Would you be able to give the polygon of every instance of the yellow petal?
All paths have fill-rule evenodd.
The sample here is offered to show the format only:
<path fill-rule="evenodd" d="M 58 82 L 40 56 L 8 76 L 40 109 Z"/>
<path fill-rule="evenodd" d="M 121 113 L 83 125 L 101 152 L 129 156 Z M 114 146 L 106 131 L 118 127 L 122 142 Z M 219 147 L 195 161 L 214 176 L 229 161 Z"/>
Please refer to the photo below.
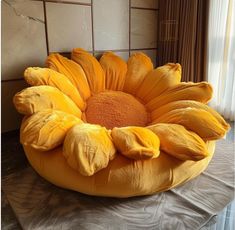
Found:
<path fill-rule="evenodd" d="M 96 59 L 96 58 L 84 50 L 79 48 L 75 48 L 77 49 L 73 49 L 71 58 L 77 63 L 80 64 L 83 69 L 85 73 L 91 90 L 93 94 L 95 94 L 101 92 L 105 90 L 105 75 L 103 70 L 100 64 Z"/>
<path fill-rule="evenodd" d="M 80 118 L 81 116 L 81 112 L 80 110 L 73 101 L 59 90 L 57 88 L 49 86 L 43 86 L 37 86 L 29 87 L 19 92 L 14 96 L 13 101 L 16 108 L 18 112 L 26 115 L 30 115 L 39 111 L 41 111 L 47 109 L 51 109 L 63 111 L 67 113 L 72 114 Z"/>
<path fill-rule="evenodd" d="M 163 105 L 164 105 L 173 101 L 184 100 L 193 100 L 198 101 L 203 103 L 207 103 L 212 97 L 213 90 L 210 84 L 206 82 L 194 83 L 190 82 L 186 83 L 187 82 L 182 82 L 175 86 L 171 87 L 159 96 L 153 99 L 146 104 L 147 108 L 151 111 L 152 111 Z"/>
<path fill-rule="evenodd" d="M 155 120 L 159 117 L 173 110 L 177 109 L 188 108 L 188 107 L 197 109 L 201 109 L 206 111 L 212 114 L 223 127 L 227 131 L 230 127 L 228 123 L 224 120 L 222 116 L 213 109 L 210 107 L 200 102 L 189 100 L 181 100 L 179 101 L 174 101 L 160 107 L 154 110 L 151 114 L 151 120 Z"/>
<path fill-rule="evenodd" d="M 207 140 L 214 140 L 219 139 L 225 135 L 226 131 L 223 127 L 212 114 L 202 109 L 190 108 L 184 108 L 182 109 L 176 109 L 169 112 L 163 115 L 152 122 L 153 124 L 160 123 L 171 123 L 183 125 L 186 128 L 198 134 L 202 139 Z"/>
<path fill-rule="evenodd" d="M 145 128 L 132 126 L 127 127 L 119 128 L 114 128 L 111 133 L 115 145 L 120 152 L 127 157 L 135 160 L 144 159 L 154 158 L 158 157 L 160 153 L 159 148 L 160 143 L 158 137 L 151 131 Z"/>
<path fill-rule="evenodd" d="M 180 64 L 169 63 L 165 65 L 160 67 L 159 67 L 152 71 L 147 74 L 138 90 L 137 91 L 136 95 L 145 102 L 148 102 L 158 96 L 163 92 L 170 87 L 177 85 L 181 80 L 181 68 Z"/>
<path fill-rule="evenodd" d="M 45 85 L 47 85 L 55 87 L 58 89 L 73 100 L 79 108 L 83 111 L 85 108 L 85 104 L 81 96 L 76 88 L 67 78 L 67 77 L 53 70 L 48 68 L 30 67 L 26 69 L 24 73 L 24 77 L 27 83 L 34 86 Z"/>
<path fill-rule="evenodd" d="M 79 65 L 75 62 L 57 53 L 48 56 L 46 63 L 47 67 L 56 71 L 66 76 L 71 82 L 78 90 L 83 99 L 85 100 L 90 97 L 90 90 L 86 76 L 81 66 Z"/>
<path fill-rule="evenodd" d="M 193 132 L 186 130 L 183 126 L 175 124 L 166 124 L 161 123 L 151 126 L 146 127 L 154 132 L 159 138 L 160 140 L 160 149 L 169 154 L 181 160 L 193 160 L 195 161 L 200 160 L 208 156 L 206 145 L 202 139 L 196 134 Z"/>
<path fill-rule="evenodd" d="M 81 174 L 85 176 L 90 176 L 94 174 L 100 170 L 107 167 L 110 160 L 114 159 L 116 151 L 111 139 L 111 137 L 107 129 L 98 125 L 84 124 L 74 126 L 67 134 L 65 139 L 64 144 L 63 154 L 71 168 L 78 171 Z"/>
<path fill-rule="evenodd" d="M 150 58 L 143 53 L 139 52 L 140 53 L 136 53 L 132 54 L 127 63 L 127 72 L 125 81 L 124 86 L 124 91 L 130 93 L 134 95 L 136 94 L 136 90 L 139 88 L 145 77 L 152 69 L 153 71 L 153 65 Z"/>
<path fill-rule="evenodd" d="M 42 151 L 47 151 L 52 149 L 60 145 L 63 141 L 67 132 L 70 128 L 76 124 L 83 123 L 80 119 L 73 115 L 65 113 L 65 112 L 47 109 L 36 113 L 31 116 L 27 119 L 25 119 L 22 123 L 20 134 L 20 139 L 21 143 L 25 146 L 29 146 Z"/>
<path fill-rule="evenodd" d="M 127 65 L 125 61 L 118 56 L 116 55 L 112 52 L 107 52 L 103 54 L 100 60 L 100 63 L 105 73 L 106 89 L 117 91 L 122 91 L 124 85 L 126 73 L 127 71 Z"/>

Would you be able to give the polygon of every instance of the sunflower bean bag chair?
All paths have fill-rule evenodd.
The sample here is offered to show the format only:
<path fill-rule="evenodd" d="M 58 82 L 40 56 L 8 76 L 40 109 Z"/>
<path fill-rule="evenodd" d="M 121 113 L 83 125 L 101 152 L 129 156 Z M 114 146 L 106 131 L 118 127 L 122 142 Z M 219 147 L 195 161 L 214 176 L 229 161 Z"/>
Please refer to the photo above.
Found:
<path fill-rule="evenodd" d="M 30 67 L 25 70 L 24 77 L 27 83 L 31 86 L 16 94 L 13 100 L 17 111 L 25 116 L 22 122 L 20 133 L 20 139 L 28 159 L 34 169 L 45 179 L 58 186 L 92 195 L 118 197 L 127 197 L 152 194 L 170 189 L 187 181 L 199 175 L 207 166 L 213 156 L 216 140 L 224 136 L 230 127 L 221 116 L 205 104 L 212 98 L 212 87 L 206 82 L 195 83 L 191 82 L 181 82 L 181 68 L 179 64 L 169 63 L 155 69 L 149 57 L 142 53 L 136 53 L 131 56 L 127 63 L 118 56 L 111 52 L 104 53 L 99 61 L 86 51 L 77 48 L 72 51 L 71 60 L 64 57 L 59 54 L 51 54 L 46 61 L 47 68 Z"/>

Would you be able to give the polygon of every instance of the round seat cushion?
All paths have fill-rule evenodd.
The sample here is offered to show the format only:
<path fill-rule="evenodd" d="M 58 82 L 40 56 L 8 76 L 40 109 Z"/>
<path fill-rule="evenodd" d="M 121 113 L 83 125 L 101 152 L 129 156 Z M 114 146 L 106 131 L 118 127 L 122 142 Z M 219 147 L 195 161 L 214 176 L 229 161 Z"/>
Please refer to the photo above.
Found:
<path fill-rule="evenodd" d="M 24 76 L 27 83 L 32 86 L 19 92 L 14 96 L 13 101 L 17 111 L 25 116 L 22 122 L 20 133 L 20 141 L 24 148 L 27 157 L 33 168 L 44 178 L 57 186 L 95 196 L 128 197 L 152 194 L 168 190 L 188 181 L 197 176 L 206 169 L 214 153 L 215 141 L 223 137 L 230 127 L 221 115 L 207 105 L 212 97 L 213 90 L 210 84 L 206 82 L 181 82 L 181 66 L 177 63 L 168 63 L 154 69 L 151 59 L 141 52 L 132 54 L 127 62 L 112 52 L 107 52 L 103 54 L 99 61 L 87 51 L 75 47 L 71 54 L 71 59 L 66 58 L 57 53 L 50 54 L 45 62 L 48 68 L 30 67 L 25 70 Z"/>
<path fill-rule="evenodd" d="M 210 140 L 207 145 L 209 156 L 199 161 L 182 161 L 162 152 L 161 153 L 158 158 L 146 160 L 132 160 L 118 153 L 116 158 L 110 162 L 108 166 L 95 174 L 88 177 L 82 175 L 68 165 L 66 160 L 63 155 L 61 147 L 45 152 L 37 150 L 27 146 L 23 146 L 27 157 L 33 168 L 43 177 L 47 180 L 56 185 L 65 188 L 91 195 L 118 197 L 127 197 L 143 195 L 148 195 L 163 191 L 168 190 L 180 184 L 184 183 L 197 176 L 207 167 L 213 155 L 215 147 L 215 142 Z"/>

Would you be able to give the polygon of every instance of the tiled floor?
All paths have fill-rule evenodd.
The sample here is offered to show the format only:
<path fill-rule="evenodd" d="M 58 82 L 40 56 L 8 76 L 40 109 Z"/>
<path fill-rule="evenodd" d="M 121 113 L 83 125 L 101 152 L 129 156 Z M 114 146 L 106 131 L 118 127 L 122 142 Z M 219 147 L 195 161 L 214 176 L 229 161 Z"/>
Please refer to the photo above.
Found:
<path fill-rule="evenodd" d="M 45 186 L 45 181 L 36 175 L 31 169 L 24 154 L 22 147 L 19 143 L 19 139 L 18 132 L 12 132 L 7 134 L 2 135 L 2 177 L 3 181 L 2 186 L 4 186 L 4 178 L 9 178 L 19 182 L 22 178 L 26 177 L 38 186 Z M 234 219 L 235 213 L 235 201 L 229 205 L 220 213 L 209 221 L 206 225 L 201 228 L 203 230 L 231 230 L 235 229 Z M 2 190 L 2 221 L 1 225 L 3 230 L 13 230 L 22 229 L 20 223 L 17 219 L 15 214 L 11 206 L 8 201 L 6 194 Z M 46 189 L 44 189 L 44 193 L 48 188 L 50 191 L 55 191 L 53 199 L 51 197 L 49 205 L 53 205 L 55 201 L 62 198 L 64 194 L 69 194 L 76 199 L 76 193 L 69 191 L 65 191 L 54 186 L 46 182 Z M 90 203 L 89 197 L 85 195 L 81 195 L 80 197 L 84 201 L 78 200 L 79 205 L 90 205 L 90 209 L 92 209 L 92 203 Z M 226 141 L 228 140 L 228 144 L 234 143 L 234 123 L 232 123 L 232 128 L 230 132 L 227 136 Z M 67 208 L 71 210 L 81 208 L 73 205 Z M 63 212 L 55 213 L 51 216 L 62 215 L 63 217 L 63 213 L 64 209 L 61 211 Z M 43 199 L 45 194 L 36 194 L 38 195 Z M 64 201 L 69 203 L 71 200 L 65 200 L 67 199 L 71 199 L 66 197 Z M 100 202 L 99 198 L 94 198 L 95 202 L 99 201 Z M 16 190 L 19 189 L 16 182 Z M 35 211 L 32 208 L 30 211 L 31 212 Z M 101 198 L 101 200 L 105 200 L 105 198 Z M 36 229 L 34 228 L 26 228 L 29 229 Z M 32 207 L 34 207 L 32 200 Z M 20 184 L 22 185 L 22 181 Z M 72 216 L 68 217 L 71 218 Z"/>

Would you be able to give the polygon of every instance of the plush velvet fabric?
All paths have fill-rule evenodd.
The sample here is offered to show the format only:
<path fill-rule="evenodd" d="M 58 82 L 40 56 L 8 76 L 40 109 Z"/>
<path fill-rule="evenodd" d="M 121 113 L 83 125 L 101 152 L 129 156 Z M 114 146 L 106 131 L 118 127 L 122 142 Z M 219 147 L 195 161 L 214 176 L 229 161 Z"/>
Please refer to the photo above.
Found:
<path fill-rule="evenodd" d="M 180 184 L 184 183 L 197 176 L 203 171 L 205 170 L 213 155 L 215 144 L 214 142 L 208 142 L 207 147 L 207 151 L 211 153 L 209 156 L 200 161 L 181 161 L 163 152 L 161 152 L 158 158 L 147 160 L 132 160 L 126 157 L 121 154 L 117 154 L 116 158 L 109 163 L 107 167 L 103 169 L 91 176 L 84 176 L 70 167 L 62 153 L 62 148 L 60 147 L 52 150 L 47 154 L 30 147 L 24 146 L 25 153 L 29 161 L 36 171 L 43 177 L 54 184 L 58 186 L 91 195 L 117 197 L 128 197 L 152 194 L 170 189 Z"/>
<path fill-rule="evenodd" d="M 46 179 L 59 186 L 92 195 L 123 197 L 152 194 L 172 188 L 193 178 L 201 173 L 207 166 L 214 153 L 214 141 L 224 136 L 230 127 L 221 116 L 205 104 L 211 99 L 213 91 L 209 83 L 180 82 L 181 78 L 181 64 L 170 63 L 154 69 L 149 57 L 142 53 L 133 54 L 126 63 L 116 55 L 111 52 L 105 53 L 101 58 L 100 62 L 90 54 L 79 48 L 72 50 L 72 61 L 57 54 L 51 54 L 46 61 L 48 68 L 28 68 L 25 72 L 25 79 L 31 86 L 16 94 L 13 100 L 17 110 L 26 116 L 22 123 L 21 132 L 21 140 L 28 158 L 35 170 Z"/>

